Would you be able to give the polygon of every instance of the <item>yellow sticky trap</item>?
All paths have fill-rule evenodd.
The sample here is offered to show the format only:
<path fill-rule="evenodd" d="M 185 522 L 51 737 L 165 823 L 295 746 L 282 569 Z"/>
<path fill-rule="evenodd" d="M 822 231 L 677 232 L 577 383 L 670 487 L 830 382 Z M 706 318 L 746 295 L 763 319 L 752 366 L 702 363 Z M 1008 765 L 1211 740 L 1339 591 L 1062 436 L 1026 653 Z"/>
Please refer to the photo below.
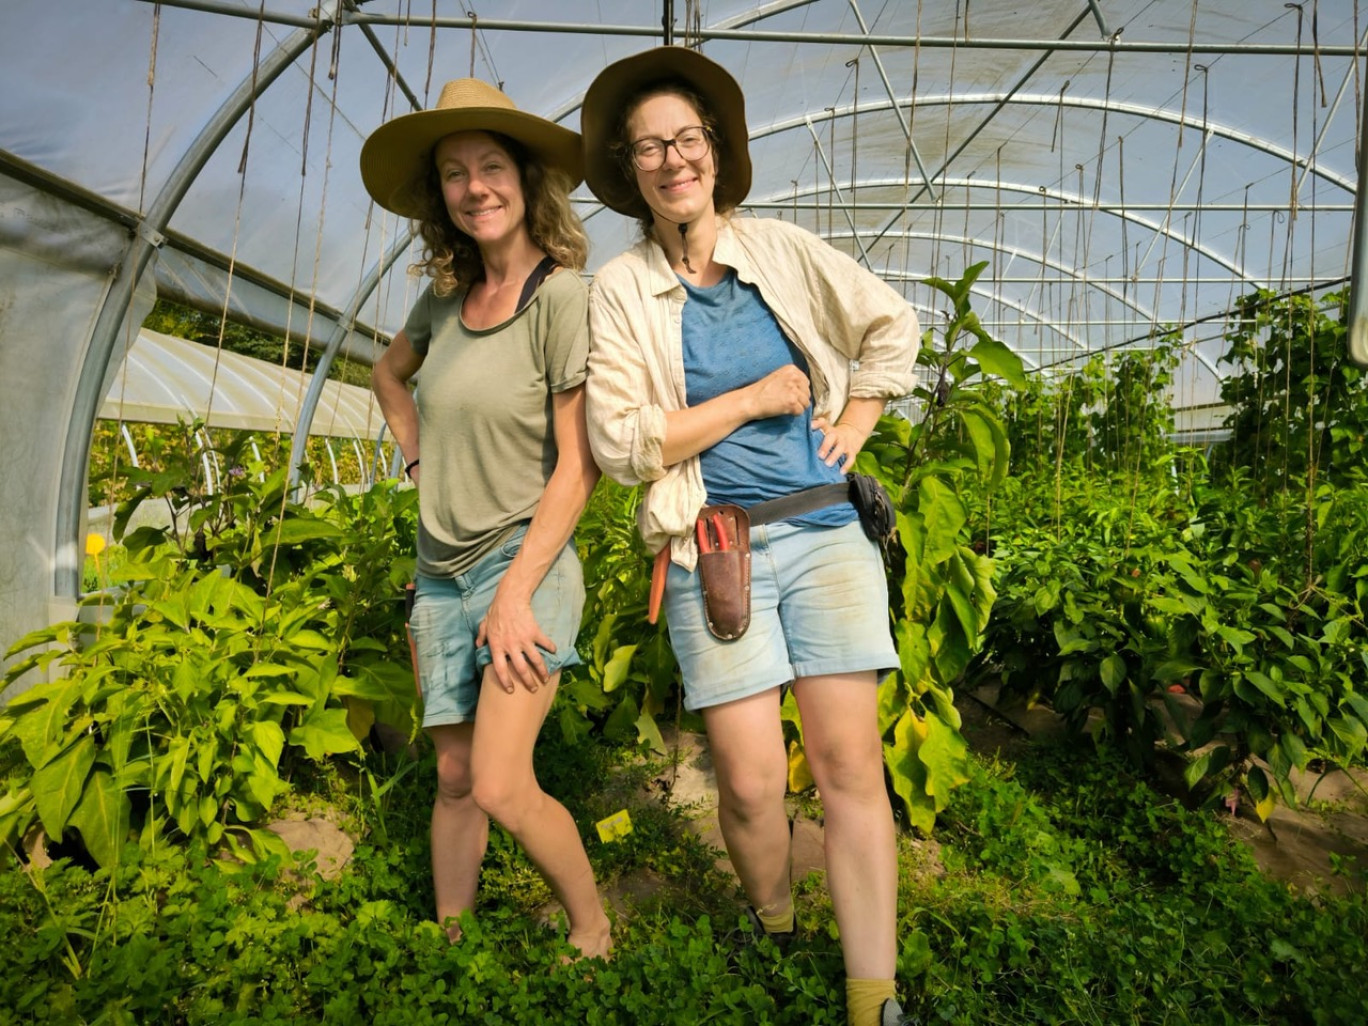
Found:
<path fill-rule="evenodd" d="M 632 832 L 633 828 L 627 809 L 622 809 L 596 823 L 596 828 L 602 842 L 609 843 L 619 840 Z"/>

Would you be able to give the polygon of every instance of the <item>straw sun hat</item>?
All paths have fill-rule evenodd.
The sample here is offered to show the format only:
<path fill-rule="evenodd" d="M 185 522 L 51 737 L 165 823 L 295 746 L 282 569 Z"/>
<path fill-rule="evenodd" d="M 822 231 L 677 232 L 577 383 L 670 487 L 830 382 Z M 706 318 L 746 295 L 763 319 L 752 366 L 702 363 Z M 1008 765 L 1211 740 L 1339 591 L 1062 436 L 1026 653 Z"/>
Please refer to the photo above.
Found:
<path fill-rule="evenodd" d="M 705 100 L 716 120 L 724 157 L 714 197 L 718 207 L 735 207 L 747 196 L 751 183 L 751 165 L 747 148 L 748 132 L 746 125 L 743 94 L 736 80 L 720 65 L 693 50 L 678 46 L 661 46 L 613 63 L 600 72 L 586 91 L 580 116 L 585 152 L 585 179 L 595 196 L 614 211 L 638 218 L 648 211 L 635 182 L 625 174 L 615 146 L 614 129 L 625 102 L 642 88 L 660 81 L 683 80 Z"/>
<path fill-rule="evenodd" d="M 431 165 L 433 147 L 442 137 L 458 131 L 499 132 L 520 142 L 543 163 L 566 172 L 577 186 L 583 177 L 580 135 L 541 117 L 519 110 L 503 92 L 479 79 L 465 78 L 446 83 L 434 108 L 403 115 L 380 126 L 365 140 L 360 157 L 361 174 L 367 191 L 381 206 L 405 217 L 422 218 L 420 186 Z"/>

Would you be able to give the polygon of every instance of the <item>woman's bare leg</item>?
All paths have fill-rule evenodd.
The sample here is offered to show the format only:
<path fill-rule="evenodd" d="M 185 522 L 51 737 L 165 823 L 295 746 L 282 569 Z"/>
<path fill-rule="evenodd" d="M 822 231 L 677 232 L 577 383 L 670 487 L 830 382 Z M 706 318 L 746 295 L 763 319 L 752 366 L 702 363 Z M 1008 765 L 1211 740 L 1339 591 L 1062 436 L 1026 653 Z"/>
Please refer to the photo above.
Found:
<path fill-rule="evenodd" d="M 878 731 L 876 674 L 872 672 L 810 677 L 795 681 L 794 692 L 802 718 L 806 756 L 821 797 L 825 818 L 825 846 L 828 880 L 848 978 L 893 979 L 896 967 L 897 863 L 895 829 L 884 780 L 881 738 Z"/>
<path fill-rule="evenodd" d="M 521 844 L 566 910 L 570 927 L 568 941 L 587 957 L 605 956 L 611 948 L 610 925 L 601 903 L 590 864 L 574 820 L 562 805 L 543 791 L 536 779 L 532 759 L 533 748 L 556 691 L 560 674 L 553 674 L 548 683 L 532 693 L 520 685 L 511 694 L 502 690 L 491 669 L 486 669 L 475 722 L 472 764 L 474 800 L 478 807 L 502 825 Z"/>
<path fill-rule="evenodd" d="M 779 711 L 779 688 L 702 710 L 719 791 L 719 820 L 728 853 L 748 899 L 759 912 L 779 911 L 791 901 L 790 856 L 790 835 L 784 799 L 787 783 L 787 760 Z"/>
<path fill-rule="evenodd" d="M 431 821 L 431 852 L 437 919 L 453 941 L 460 939 L 460 929 L 456 920 L 461 914 L 474 908 L 480 868 L 488 840 L 488 818 L 476 804 L 472 794 L 471 757 L 474 723 L 467 723 L 428 728 L 437 753 L 438 788 Z"/>

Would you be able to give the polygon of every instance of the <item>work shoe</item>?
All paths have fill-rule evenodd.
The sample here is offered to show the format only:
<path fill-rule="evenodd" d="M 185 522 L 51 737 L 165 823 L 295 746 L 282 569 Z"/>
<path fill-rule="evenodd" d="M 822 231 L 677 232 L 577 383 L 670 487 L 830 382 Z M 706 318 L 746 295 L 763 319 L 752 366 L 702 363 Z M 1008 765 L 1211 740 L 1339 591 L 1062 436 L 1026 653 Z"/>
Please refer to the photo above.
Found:
<path fill-rule="evenodd" d="M 880 1026 L 920 1026 L 921 1022 L 919 1018 L 905 1014 L 897 1000 L 889 998 L 884 1002 L 881 1012 Z"/>
<path fill-rule="evenodd" d="M 745 915 L 750 924 L 752 931 L 752 943 L 758 942 L 762 938 L 768 938 L 774 943 L 781 953 L 786 953 L 796 938 L 797 934 L 795 912 L 795 926 L 791 930 L 779 932 L 772 932 L 766 931 L 754 907 L 747 905 L 745 909 Z"/>

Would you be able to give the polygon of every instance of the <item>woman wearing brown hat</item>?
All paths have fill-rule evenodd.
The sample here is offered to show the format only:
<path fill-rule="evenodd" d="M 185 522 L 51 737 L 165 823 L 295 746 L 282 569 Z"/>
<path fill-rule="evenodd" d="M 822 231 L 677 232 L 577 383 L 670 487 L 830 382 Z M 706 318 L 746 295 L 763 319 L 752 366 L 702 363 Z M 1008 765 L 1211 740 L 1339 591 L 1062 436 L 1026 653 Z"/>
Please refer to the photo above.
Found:
<path fill-rule="evenodd" d="M 607 206 L 641 221 L 643 240 L 597 272 L 590 297 L 589 433 L 595 456 L 607 474 L 626 484 L 646 483 L 638 524 L 665 577 L 663 603 L 684 682 L 685 706 L 703 715 L 719 784 L 721 825 L 729 854 L 761 927 L 780 938 L 795 931 L 785 793 L 787 763 L 780 715 L 781 689 L 791 683 L 803 723 L 806 754 L 824 804 L 827 874 L 847 972 L 847 1002 L 851 1026 L 885 1026 L 905 1021 L 894 995 L 897 876 L 894 824 L 884 784 L 876 683 L 899 664 L 888 626 L 886 582 L 878 549 L 863 531 L 842 481 L 888 400 L 911 392 L 919 326 L 904 298 L 810 233 L 781 221 L 729 217 L 750 188 L 743 96 L 735 80 L 721 67 L 687 48 L 663 47 L 612 64 L 587 89 L 581 117 L 588 185 Z M 705 603 L 699 579 L 723 551 L 744 584 L 746 539 L 749 543 L 749 624 L 732 622 L 715 586 Z M 748 510 L 750 527 L 732 515 L 699 517 L 704 506 L 724 504 Z"/>
<path fill-rule="evenodd" d="M 599 476 L 588 447 L 584 409 L 587 345 L 587 289 L 580 277 L 588 244 L 567 195 L 582 177 L 579 135 L 517 109 L 501 91 L 475 79 L 447 83 L 436 108 L 395 118 L 370 135 L 361 153 L 362 178 L 376 203 L 418 222 L 425 249 L 420 269 L 433 279 L 373 371 L 373 389 L 420 496 L 416 595 L 412 619 L 424 705 L 423 723 L 437 750 L 438 787 L 430 831 L 437 918 L 457 940 L 460 915 L 472 909 L 491 816 L 521 843 L 568 912 L 570 944 L 587 957 L 608 954 L 609 926 L 576 825 L 565 808 L 541 790 L 533 771 L 532 750 L 564 667 L 578 663 L 574 645 L 584 601 L 583 580 L 571 533 Z M 422 367 L 421 403 L 407 387 Z"/>

